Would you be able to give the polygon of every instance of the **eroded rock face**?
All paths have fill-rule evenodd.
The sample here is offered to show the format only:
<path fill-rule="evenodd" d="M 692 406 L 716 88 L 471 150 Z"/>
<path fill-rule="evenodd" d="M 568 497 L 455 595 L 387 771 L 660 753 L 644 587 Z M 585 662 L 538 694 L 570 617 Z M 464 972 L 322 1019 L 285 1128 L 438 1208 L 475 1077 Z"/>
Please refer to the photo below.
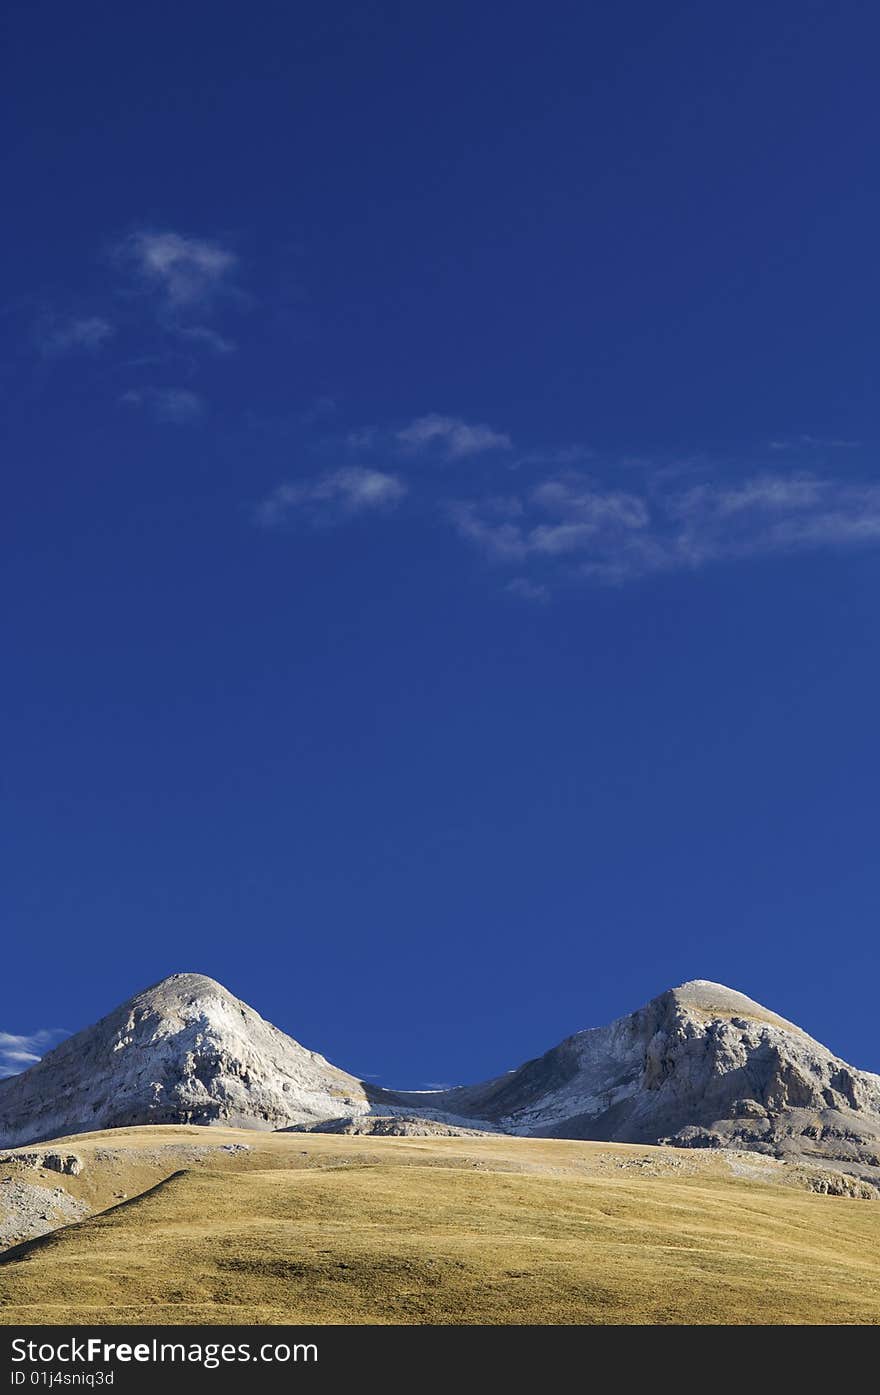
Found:
<path fill-rule="evenodd" d="M 52 1151 L 45 1152 L 33 1150 L 17 1150 L 13 1153 L 0 1153 L 0 1167 L 4 1164 L 13 1164 L 21 1168 L 52 1171 L 77 1177 L 84 1170 L 81 1158 L 75 1154 Z"/>
<path fill-rule="evenodd" d="M 69 1153 L 47 1152 L 44 1157 L 44 1166 L 48 1169 L 67 1175 L 78 1176 L 82 1171 L 82 1161 L 77 1155 Z"/>
<path fill-rule="evenodd" d="M 267 1129 L 366 1112 L 369 1107 L 362 1084 L 284 1034 L 209 977 L 179 973 L 140 994 L 93 1026 L 63 1042 L 27 1072 L 0 1082 L 0 1144 L 7 1146 L 111 1127 L 153 1123 L 219 1124 Z"/>
<path fill-rule="evenodd" d="M 462 1113 L 471 1108 L 515 1133 L 639 1143 L 661 1142 L 681 1146 L 748 1148 L 774 1155 L 836 1160 L 867 1176 L 880 1177 L 880 1078 L 847 1065 L 797 1027 L 729 988 L 696 980 L 661 995 L 639 1011 L 602 1028 L 582 1032 L 502 1080 L 447 1095 Z"/>
<path fill-rule="evenodd" d="M 350 1136 L 405 1137 L 491 1137 L 492 1133 L 484 1129 L 454 1125 L 423 1116 L 411 1115 L 370 1115 L 324 1122 L 313 1126 L 303 1131 L 339 1134 Z"/>

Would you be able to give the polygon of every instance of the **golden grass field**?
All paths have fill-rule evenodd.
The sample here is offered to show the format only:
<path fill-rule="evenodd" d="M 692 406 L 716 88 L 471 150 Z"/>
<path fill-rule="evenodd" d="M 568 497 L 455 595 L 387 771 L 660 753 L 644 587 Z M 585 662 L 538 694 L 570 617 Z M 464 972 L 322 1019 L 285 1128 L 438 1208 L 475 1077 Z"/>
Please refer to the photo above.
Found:
<path fill-rule="evenodd" d="M 779 1181 L 786 1170 L 771 1160 L 682 1150 L 512 1138 L 385 1138 L 263 1133 L 168 1126 L 110 1131 L 65 1140 L 86 1163 L 82 1175 L 62 1181 L 99 1213 L 0 1255 L 0 1320 L 6 1324 L 221 1323 L 495 1324 L 880 1323 L 880 1203 L 815 1195 Z"/>

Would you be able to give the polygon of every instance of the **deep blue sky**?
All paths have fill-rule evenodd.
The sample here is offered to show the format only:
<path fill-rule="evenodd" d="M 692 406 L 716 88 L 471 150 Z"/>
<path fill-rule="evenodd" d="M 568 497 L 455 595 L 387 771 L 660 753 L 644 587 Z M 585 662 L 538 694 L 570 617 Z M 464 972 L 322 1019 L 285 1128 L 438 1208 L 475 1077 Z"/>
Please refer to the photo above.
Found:
<path fill-rule="evenodd" d="M 2 1031 L 22 1036 L 85 1025 L 142 986 L 180 968 L 211 973 L 300 1040 L 354 1071 L 411 1087 L 492 1075 L 691 976 L 724 980 L 793 1018 L 855 1063 L 876 1070 L 880 488 L 878 473 L 878 9 L 873 3 L 550 3 L 72 5 L 30 0 L 9 6 L 4 42 L 5 199 L 0 389 L 5 403 Z"/>

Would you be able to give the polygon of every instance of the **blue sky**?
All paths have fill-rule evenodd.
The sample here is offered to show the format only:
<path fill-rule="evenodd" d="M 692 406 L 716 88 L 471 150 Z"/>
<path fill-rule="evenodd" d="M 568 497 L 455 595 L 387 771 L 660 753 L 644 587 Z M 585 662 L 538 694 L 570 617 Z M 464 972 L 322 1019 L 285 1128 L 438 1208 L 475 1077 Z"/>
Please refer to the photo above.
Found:
<path fill-rule="evenodd" d="M 880 1071 L 876 1033 L 879 483 L 877 467 L 878 192 L 876 174 L 878 10 L 868 3 L 602 4 L 253 5 L 66 6 L 34 0 L 9 12 L 3 90 L 8 150 L 0 377 L 5 406 L 3 879 L 4 963 L 0 1055 L 9 1071 L 152 981 L 181 968 L 211 973 L 304 1043 L 354 1071 L 410 1086 L 488 1077 L 691 976 L 721 979 L 793 1018 L 854 1063 Z"/>

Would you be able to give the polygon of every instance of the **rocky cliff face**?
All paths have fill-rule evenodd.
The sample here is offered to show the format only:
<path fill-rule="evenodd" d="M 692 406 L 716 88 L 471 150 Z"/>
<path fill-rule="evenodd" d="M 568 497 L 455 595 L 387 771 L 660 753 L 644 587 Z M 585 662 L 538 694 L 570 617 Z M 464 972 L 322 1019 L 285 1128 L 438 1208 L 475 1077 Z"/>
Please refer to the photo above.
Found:
<path fill-rule="evenodd" d="M 880 1178 L 880 1077 L 853 1069 L 795 1026 L 739 993 L 706 981 L 693 981 L 659 996 L 644 1008 L 607 1026 L 578 1033 L 535 1061 L 492 1083 L 447 1094 L 446 1103 L 462 1114 L 472 1110 L 509 1133 L 629 1142 L 663 1142 L 677 1145 L 744 1148 L 778 1156 L 838 1160 L 863 1175 Z"/>
<path fill-rule="evenodd" d="M 174 975 L 130 1000 L 96 1024 L 63 1042 L 28 1071 L 0 1082 L 0 1142 L 5 1146 L 98 1129 L 148 1123 L 188 1123 L 269 1129 L 356 1115 L 370 1110 L 363 1085 L 280 1031 L 210 978 L 189 973 Z"/>
<path fill-rule="evenodd" d="M 880 1182 L 880 1077 L 853 1069 L 799 1029 L 737 992 L 705 981 L 689 982 L 605 1027 L 584 1031 L 509 1074 L 483 1084 L 427 1093 L 401 1092 L 368 1086 L 286 1036 L 209 978 L 181 973 L 144 992 L 91 1028 L 66 1041 L 25 1073 L 0 1083 L 0 1145 L 8 1146 L 85 1131 L 142 1123 L 213 1123 L 266 1129 L 346 1126 L 341 1121 L 375 1118 L 374 1131 L 396 1131 L 395 1118 L 410 1132 L 421 1120 L 454 1128 L 485 1129 L 525 1135 L 747 1149 L 778 1157 L 828 1163 L 874 1183 Z"/>

